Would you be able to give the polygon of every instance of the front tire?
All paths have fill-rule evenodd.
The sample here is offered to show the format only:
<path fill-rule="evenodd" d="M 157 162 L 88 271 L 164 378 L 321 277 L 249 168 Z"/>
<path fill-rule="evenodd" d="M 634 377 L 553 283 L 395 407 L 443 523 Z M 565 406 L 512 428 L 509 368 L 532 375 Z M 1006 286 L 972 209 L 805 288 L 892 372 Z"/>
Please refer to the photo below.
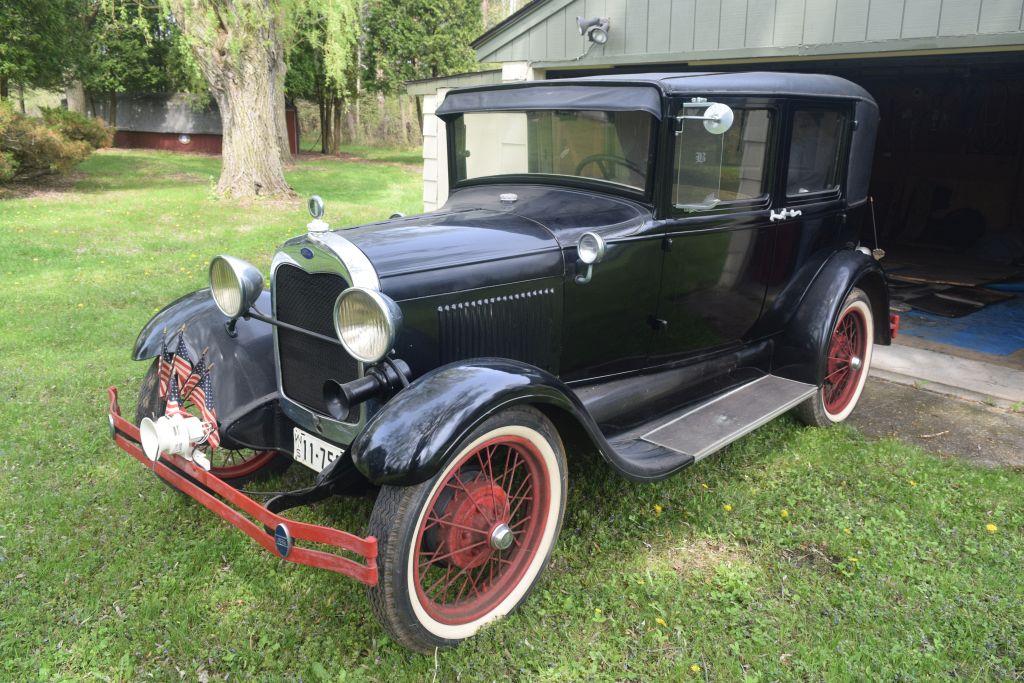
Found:
<path fill-rule="evenodd" d="M 567 469 L 563 445 L 553 424 L 537 410 L 529 407 L 513 407 L 489 418 L 460 443 L 456 456 L 430 480 L 408 487 L 383 486 L 370 519 L 370 534 L 378 539 L 380 582 L 367 591 L 376 616 L 398 643 L 422 653 L 456 645 L 490 622 L 508 614 L 526 599 L 547 563 L 562 524 L 567 489 Z"/>
<path fill-rule="evenodd" d="M 836 319 L 829 342 L 825 349 L 824 372 L 818 391 L 795 409 L 795 416 L 809 426 L 829 427 L 844 421 L 854 410 L 862 393 L 870 368 L 874 342 L 873 318 L 870 300 L 862 289 L 854 288 L 847 297 Z"/>

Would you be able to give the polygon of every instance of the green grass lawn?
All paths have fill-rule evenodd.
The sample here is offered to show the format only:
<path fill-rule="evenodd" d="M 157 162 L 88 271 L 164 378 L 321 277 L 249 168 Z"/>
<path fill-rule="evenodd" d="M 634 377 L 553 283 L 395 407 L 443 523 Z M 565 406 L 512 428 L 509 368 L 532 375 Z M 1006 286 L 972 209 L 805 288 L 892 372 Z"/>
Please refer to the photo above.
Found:
<path fill-rule="evenodd" d="M 335 574 L 277 561 L 227 524 L 165 486 L 108 441 L 104 389 L 116 383 L 128 411 L 146 366 L 128 359 L 138 328 L 166 301 L 204 285 L 207 260 L 221 251 L 236 254 L 266 269 L 276 244 L 305 229 L 303 200 L 240 204 L 211 198 L 218 159 L 147 152 L 109 151 L 91 156 L 71 188 L 0 201 L 0 270 L 6 291 L 0 315 L 0 680 L 268 678 L 315 680 L 588 679 L 671 680 L 884 679 L 915 677 L 1011 678 L 1024 676 L 1024 488 L 1020 471 L 974 469 L 892 441 L 867 441 L 852 429 L 806 430 L 784 417 L 700 465 L 657 485 L 637 485 L 617 478 L 599 461 L 571 460 L 569 512 L 550 568 L 524 609 L 456 650 L 425 658 L 402 650 L 376 625 L 360 585 Z M 394 163 L 316 159 L 299 163 L 288 176 L 299 195 L 322 194 L 332 224 L 349 225 L 421 207 L 417 173 Z M 295 514 L 363 533 L 371 501 L 340 499 Z M 296 466 L 283 483 L 307 481 Z"/>

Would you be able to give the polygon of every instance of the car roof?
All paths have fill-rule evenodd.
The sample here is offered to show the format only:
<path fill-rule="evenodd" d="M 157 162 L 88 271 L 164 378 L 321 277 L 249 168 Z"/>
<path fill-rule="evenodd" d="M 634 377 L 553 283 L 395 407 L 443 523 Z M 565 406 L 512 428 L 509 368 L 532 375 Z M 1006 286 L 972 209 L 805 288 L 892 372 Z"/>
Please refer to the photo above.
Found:
<path fill-rule="evenodd" d="M 454 89 L 447 95 L 446 100 L 453 95 L 469 95 L 473 93 L 497 93 L 514 89 L 536 90 L 571 86 L 598 89 L 603 86 L 622 87 L 652 86 L 665 96 L 727 94 L 765 96 L 789 96 L 855 99 L 875 104 L 873 97 L 862 87 L 848 80 L 833 75 L 762 71 L 758 72 L 670 72 L 664 73 L 610 74 L 571 78 L 505 83 Z M 455 108 L 453 102 L 447 107 L 442 106 L 445 111 Z M 626 100 L 632 93 L 620 91 Z M 484 106 L 484 100 L 480 100 L 474 108 Z"/>
<path fill-rule="evenodd" d="M 873 102 L 872 96 L 860 86 L 841 77 L 823 74 L 760 71 L 756 72 L 711 72 L 612 74 L 546 81 L 550 84 L 555 82 L 598 84 L 646 84 L 655 86 L 668 95 L 703 94 L 724 94 L 728 93 L 773 96 L 794 96 L 851 98 Z"/>

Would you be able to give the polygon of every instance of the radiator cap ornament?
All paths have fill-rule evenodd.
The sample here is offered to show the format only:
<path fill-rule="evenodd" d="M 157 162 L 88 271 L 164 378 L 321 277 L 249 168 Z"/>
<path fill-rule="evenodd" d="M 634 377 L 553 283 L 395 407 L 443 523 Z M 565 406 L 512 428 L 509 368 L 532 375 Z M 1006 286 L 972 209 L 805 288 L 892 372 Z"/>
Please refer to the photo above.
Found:
<path fill-rule="evenodd" d="M 308 210 L 313 220 L 307 224 L 307 230 L 312 233 L 319 232 L 326 232 L 329 228 L 329 224 L 322 219 L 324 212 L 324 203 L 321 197 L 317 195 L 312 195 L 309 199 L 307 203 Z"/>

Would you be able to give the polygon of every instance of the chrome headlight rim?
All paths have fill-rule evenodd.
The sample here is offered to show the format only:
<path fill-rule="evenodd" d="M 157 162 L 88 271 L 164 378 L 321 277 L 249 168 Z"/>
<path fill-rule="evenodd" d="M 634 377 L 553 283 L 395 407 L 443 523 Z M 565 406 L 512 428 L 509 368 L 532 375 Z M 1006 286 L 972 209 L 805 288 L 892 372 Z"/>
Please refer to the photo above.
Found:
<path fill-rule="evenodd" d="M 264 288 L 264 279 L 262 274 L 256 266 L 242 259 L 228 255 L 220 254 L 211 259 L 208 269 L 208 278 L 211 295 L 217 308 L 227 317 L 231 319 L 238 319 L 254 306 Z M 217 294 L 223 292 L 224 282 L 219 287 L 215 279 L 215 271 L 222 265 L 226 266 L 232 277 L 233 294 L 237 296 L 237 306 L 233 308 L 229 307 L 223 297 Z"/>
<path fill-rule="evenodd" d="M 393 349 L 396 338 L 402 322 L 401 310 L 393 300 L 376 289 L 356 286 L 345 289 L 338 297 L 335 302 L 333 314 L 335 331 L 338 338 L 345 351 L 359 362 L 366 364 L 376 363 L 383 359 Z M 362 349 L 353 348 L 346 336 L 340 314 L 346 298 L 354 296 L 366 296 L 383 319 L 385 335 L 381 343 L 377 345 L 377 353 L 367 353 Z"/>
<path fill-rule="evenodd" d="M 595 232 L 589 231 L 580 235 L 577 242 L 577 256 L 585 265 L 592 265 L 601 261 L 606 253 L 607 245 L 602 236 Z"/>

